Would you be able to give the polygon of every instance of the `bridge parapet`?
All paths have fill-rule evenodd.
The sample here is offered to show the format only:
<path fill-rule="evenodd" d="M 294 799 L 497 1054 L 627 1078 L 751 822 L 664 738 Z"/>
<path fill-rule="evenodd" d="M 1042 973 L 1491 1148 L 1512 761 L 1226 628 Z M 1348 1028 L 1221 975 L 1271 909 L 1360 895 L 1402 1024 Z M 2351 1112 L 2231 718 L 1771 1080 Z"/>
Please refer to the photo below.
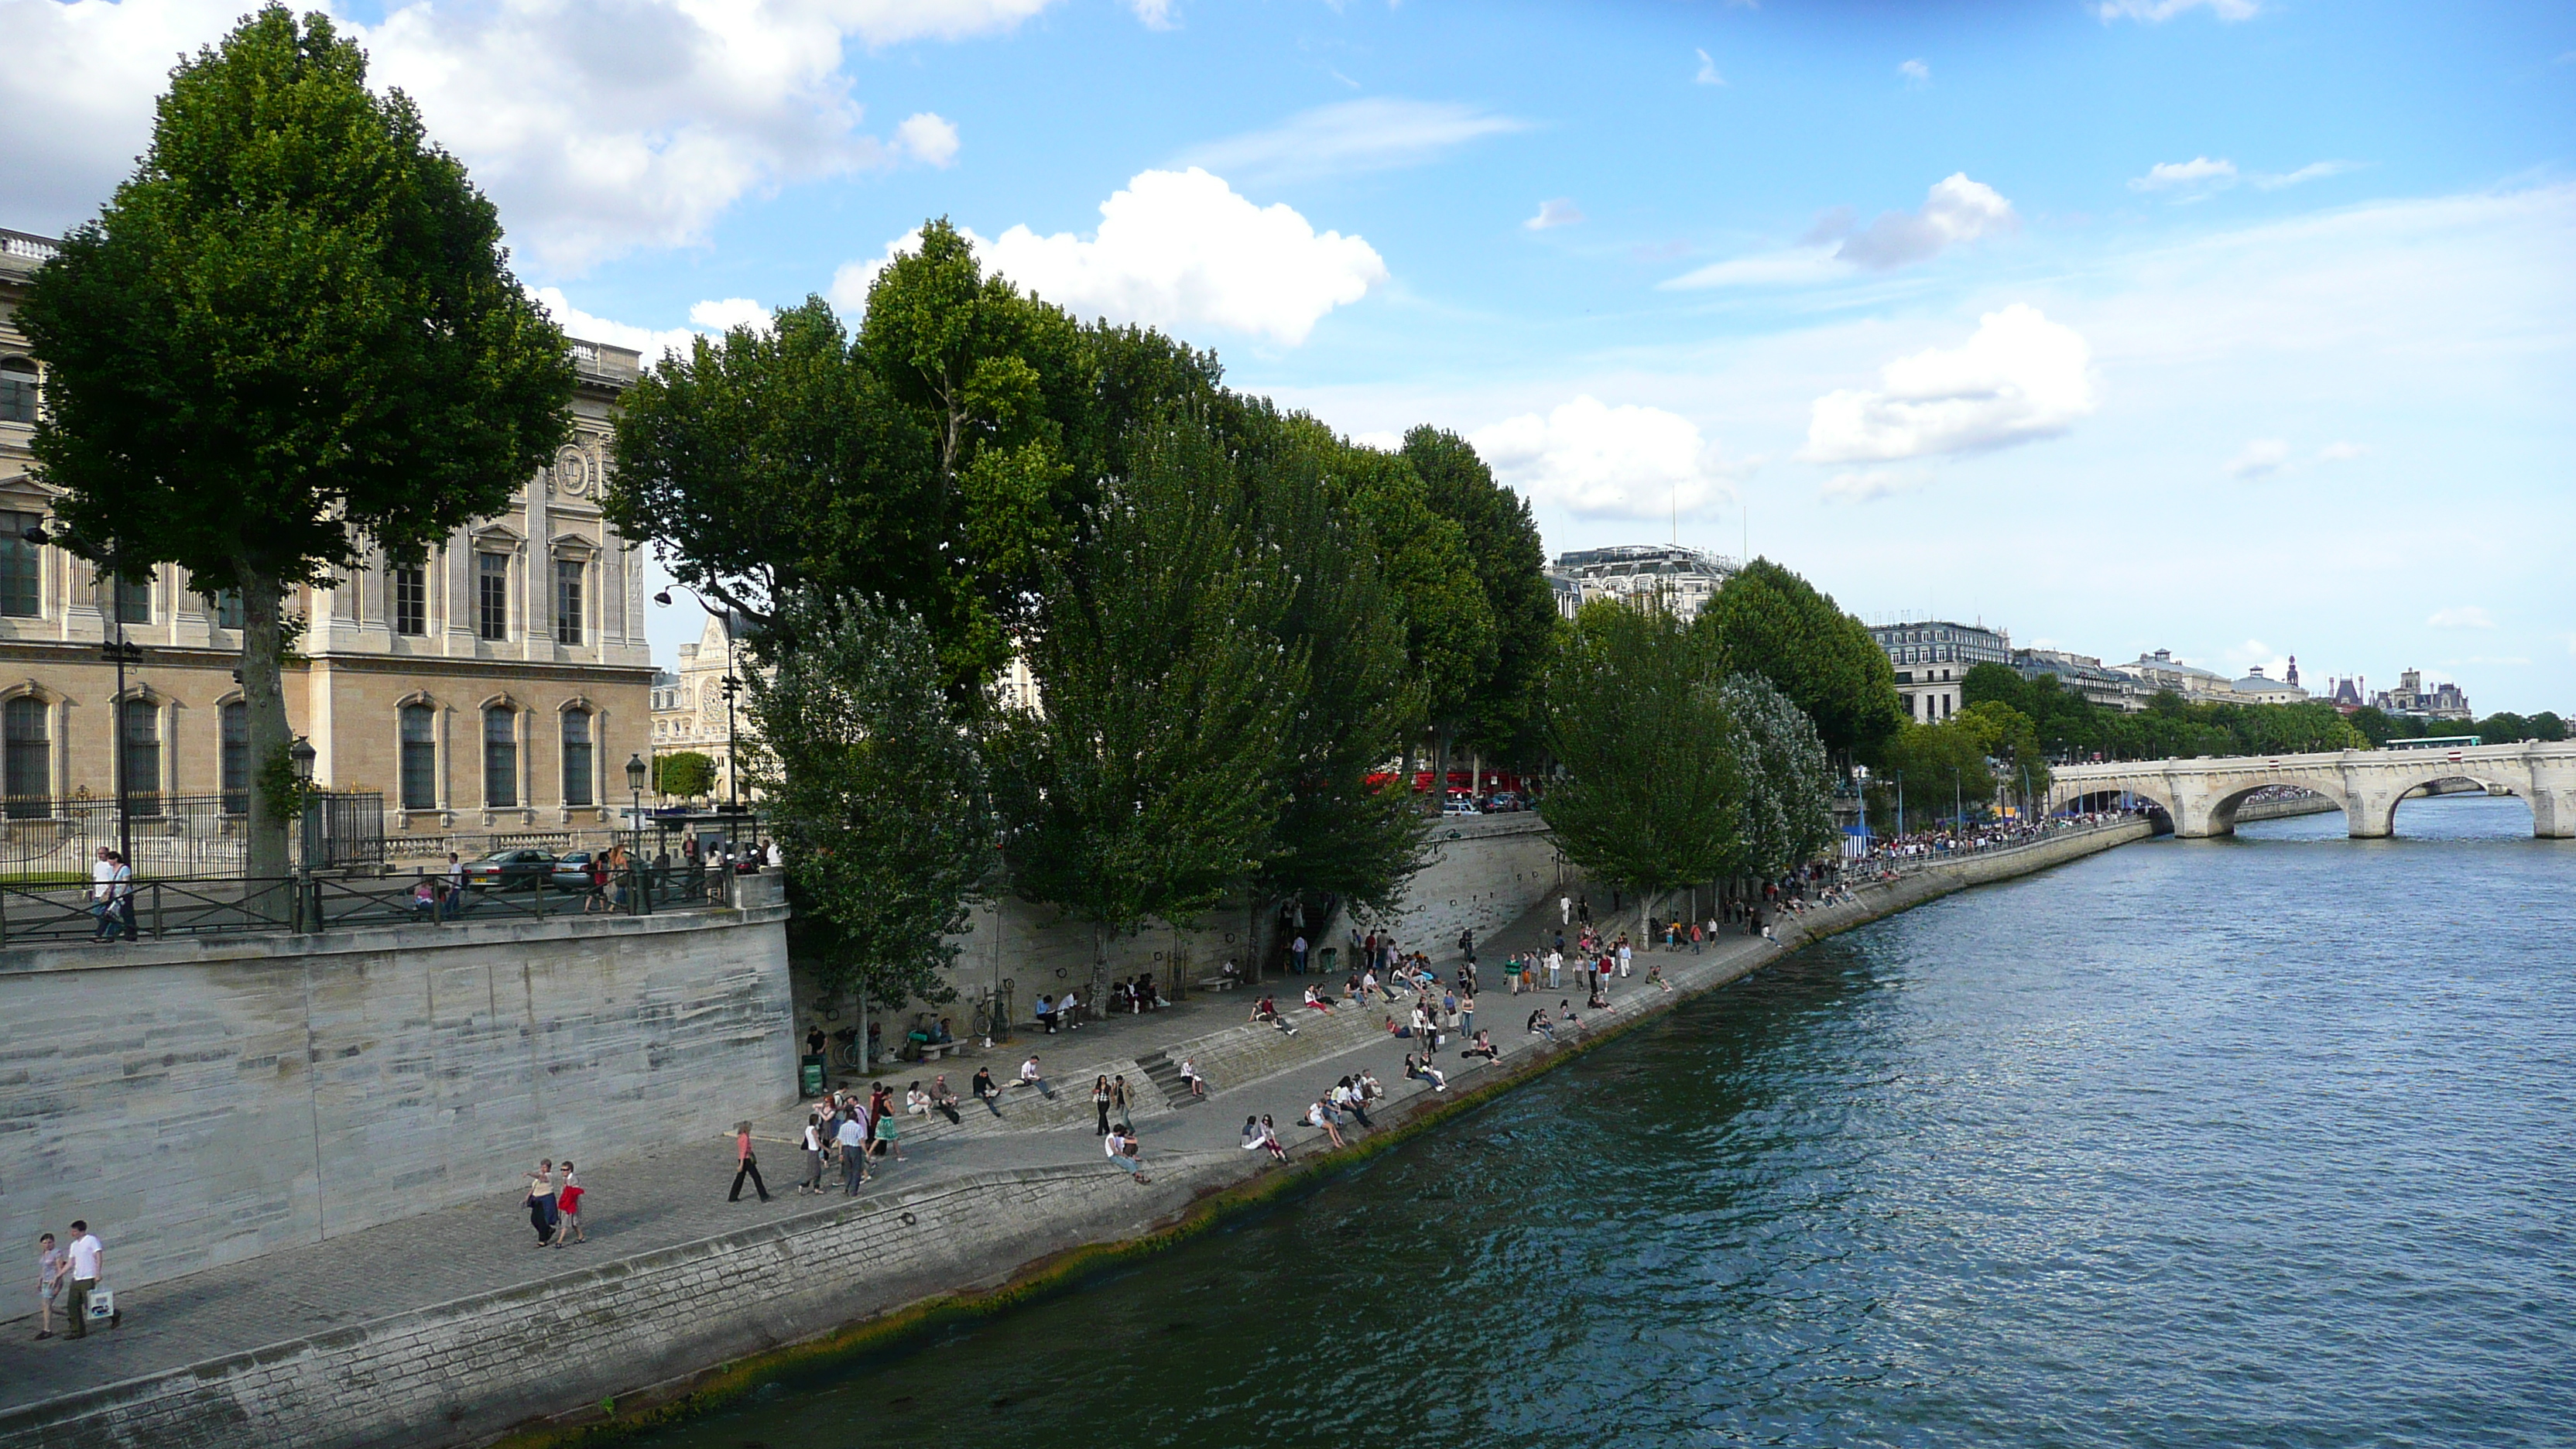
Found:
<path fill-rule="evenodd" d="M 2149 800 L 2165 810 L 2180 838 L 2232 835 L 2238 806 L 2256 791 L 2271 785 L 2304 789 L 2333 800 L 2345 811 L 2350 838 L 2378 838 L 2392 834 L 2394 810 L 2401 799 L 2439 780 L 2466 778 L 2522 797 L 2532 809 L 2534 834 L 2540 838 L 2576 839 L 2576 741 L 2414 750 L 2405 749 L 2094 763 L 2061 766 L 2052 770 L 2051 809 L 2098 794 L 2122 792 Z"/>

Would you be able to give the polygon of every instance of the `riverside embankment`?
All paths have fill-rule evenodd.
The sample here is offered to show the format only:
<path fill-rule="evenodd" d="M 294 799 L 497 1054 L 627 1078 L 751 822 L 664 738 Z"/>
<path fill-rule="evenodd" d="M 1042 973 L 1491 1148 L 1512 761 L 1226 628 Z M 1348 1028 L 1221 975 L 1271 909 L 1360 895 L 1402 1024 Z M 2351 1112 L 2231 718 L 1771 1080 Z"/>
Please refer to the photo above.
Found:
<path fill-rule="evenodd" d="M 532 1273 L 524 1234 L 499 1204 L 379 1227 L 290 1256 L 178 1281 L 134 1304 L 127 1375 L 79 1386 L 60 1360 L 41 1384 L 12 1378 L 0 1415 L 0 1446 L 276 1442 L 336 1446 L 478 1442 L 535 1420 L 540 1435 L 634 1424 L 653 1403 L 692 1409 L 808 1357 L 886 1340 L 943 1314 L 980 1311 L 1094 1272 L 1105 1256 L 1148 1250 L 1413 1132 L 1772 960 L 1783 950 L 1974 884 L 2028 873 L 2146 836 L 2147 826 L 2127 823 L 1935 865 L 1865 892 L 1859 903 L 1783 923 L 1781 946 L 1736 937 L 1703 954 L 1655 953 L 1673 993 L 1633 978 L 1564 1041 L 1524 1035 L 1518 997 L 1488 996 L 1485 1021 L 1506 1046 L 1500 1063 L 1456 1071 L 1445 1094 L 1399 1078 L 1402 1047 L 1351 1012 L 1312 1020 L 1295 1039 L 1247 1025 L 1215 1034 L 1235 1044 L 1244 1079 L 1223 1080 L 1209 1105 L 1140 1113 L 1153 1180 L 1141 1186 L 1105 1167 L 1091 1133 L 1051 1126 L 933 1141 L 857 1199 L 788 1199 L 742 1227 L 686 1234 L 708 1217 L 675 1214 L 667 1240 L 603 1235 L 604 1261 Z M 1232 1147 L 1238 1112 L 1293 1117 L 1335 1076 L 1367 1066 L 1394 1092 L 1377 1130 L 1344 1153 L 1316 1153 L 1310 1132 L 1288 1133 L 1300 1161 L 1279 1171 Z M 713 1211 L 729 1166 L 720 1150 L 691 1144 L 651 1170 Z M 336 1296 L 344 1321 L 324 1331 L 263 1336 L 281 1300 Z M 428 1301 L 393 1303 L 375 1285 L 417 1274 L 425 1263 L 461 1290 L 480 1276 L 505 1282 Z M 1048 1059 L 1077 1060 L 1071 1041 L 1048 1042 Z M 1057 1086 L 1076 1096 L 1089 1075 L 1068 1073 Z M 619 1190 L 638 1202 L 653 1190 L 642 1178 Z M 1494 954 L 1530 944 L 1505 938 L 1488 944 Z M 1034 1122 L 1059 1120 L 1029 1104 Z"/>

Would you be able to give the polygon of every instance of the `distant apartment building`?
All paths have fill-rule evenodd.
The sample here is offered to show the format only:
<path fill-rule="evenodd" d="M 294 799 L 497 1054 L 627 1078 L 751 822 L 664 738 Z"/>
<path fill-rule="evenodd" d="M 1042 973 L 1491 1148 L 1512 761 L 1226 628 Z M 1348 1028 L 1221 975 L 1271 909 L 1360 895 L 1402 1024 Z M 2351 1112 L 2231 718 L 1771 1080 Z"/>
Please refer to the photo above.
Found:
<path fill-rule="evenodd" d="M 710 799 L 721 801 L 734 798 L 738 784 L 741 798 L 748 799 L 753 793 L 747 780 L 736 781 L 738 744 L 744 754 L 756 746 L 757 738 L 748 710 L 749 696 L 740 689 L 728 701 L 726 680 L 743 678 L 741 652 L 726 630 L 723 616 L 705 612 L 698 641 L 678 647 L 675 671 L 657 671 L 652 697 L 652 753 L 655 760 L 674 754 L 699 752 L 715 762 Z"/>
<path fill-rule="evenodd" d="M 1691 620 L 1739 568 L 1735 561 L 1724 556 L 1676 545 L 1616 546 L 1561 554 L 1549 573 L 1560 615 L 1571 619 L 1583 604 L 1597 598 L 1609 598 L 1672 610 L 1680 619 Z"/>
<path fill-rule="evenodd" d="M 1962 706 L 1961 683 L 1967 671 L 1982 662 L 2012 667 L 2015 658 L 2008 632 L 1951 621 L 1927 621 L 1871 626 L 1871 636 L 1887 654 L 1895 674 L 1896 687 L 1911 718 L 1928 724 L 1951 717 Z"/>
<path fill-rule="evenodd" d="M 331 788 L 383 793 L 388 831 L 447 833 L 611 824 L 629 756 L 647 749 L 650 677 L 640 554 L 605 523 L 598 500 L 610 467 L 610 410 L 639 372 L 635 351 L 576 341 L 572 436 L 497 514 L 455 531 L 415 564 L 372 553 L 321 588 L 297 588 L 285 603 L 303 625 L 290 639 L 285 681 L 290 728 L 316 750 L 314 780 Z M 64 549 L 27 538 L 50 520 L 53 490 L 29 476 L 31 431 L 42 406 L 42 367 L 14 317 L 32 277 L 56 249 L 45 237 L 0 231 L 0 660 L 0 753 L 12 830 L 116 792 L 120 769 L 139 816 L 159 816 L 165 797 L 220 797 L 222 815 L 245 811 L 254 771 L 240 686 L 240 602 L 198 589 L 182 569 L 162 563 L 141 581 L 115 581 Z M 127 666 L 123 691 L 103 646 L 119 634 L 141 651 Z"/>
<path fill-rule="evenodd" d="M 2239 703 L 2248 702 L 2239 696 L 2232 681 L 2219 673 L 2174 659 L 2169 649 L 2158 649 L 2128 664 L 2111 667 L 2137 681 L 2149 695 L 2171 692 L 2189 701 Z"/>
<path fill-rule="evenodd" d="M 2053 649 L 2022 648 L 2013 651 L 2010 665 L 2025 678 L 2034 680 L 2044 675 L 2055 677 L 2060 686 L 2099 706 L 2130 712 L 2143 711 L 2148 697 L 2134 678 L 2105 666 L 2099 658 Z"/>

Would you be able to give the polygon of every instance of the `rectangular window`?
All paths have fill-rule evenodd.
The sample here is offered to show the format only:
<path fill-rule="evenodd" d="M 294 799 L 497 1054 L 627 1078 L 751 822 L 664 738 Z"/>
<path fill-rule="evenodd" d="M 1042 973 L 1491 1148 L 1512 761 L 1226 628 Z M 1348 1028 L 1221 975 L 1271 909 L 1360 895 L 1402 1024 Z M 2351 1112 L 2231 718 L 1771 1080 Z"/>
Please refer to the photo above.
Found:
<path fill-rule="evenodd" d="M 243 610 L 242 597 L 238 590 L 223 589 L 204 595 L 210 621 L 217 627 L 238 630 L 243 627 Z"/>
<path fill-rule="evenodd" d="M 427 578 L 425 567 L 397 566 L 393 571 L 393 620 L 395 633 L 407 636 L 424 636 L 427 631 Z"/>
<path fill-rule="evenodd" d="M 505 641 L 508 637 L 509 555 L 497 553 L 477 553 L 477 574 L 478 636 L 486 641 Z"/>
<path fill-rule="evenodd" d="M 410 810 L 437 809 L 436 732 L 436 711 L 429 705 L 415 704 L 404 707 L 400 714 L 400 786 L 402 808 Z"/>
<path fill-rule="evenodd" d="M 160 815 L 158 796 L 161 788 L 159 710 L 152 702 L 137 699 L 123 702 L 120 755 L 123 771 L 122 787 L 127 796 L 132 815 Z"/>
<path fill-rule="evenodd" d="M 555 563 L 555 628 L 557 643 L 575 647 L 583 642 L 584 563 L 573 559 L 557 559 Z"/>
<path fill-rule="evenodd" d="M 0 422 L 32 424 L 37 420 L 39 391 L 38 375 L 34 364 L 23 358 L 13 357 L 0 362 Z"/>
<path fill-rule="evenodd" d="M 592 719 L 589 713 L 576 710 L 563 714 L 562 799 L 565 806 L 584 807 L 594 805 Z"/>
<path fill-rule="evenodd" d="M 506 707 L 495 707 L 484 711 L 484 801 L 487 808 L 507 808 L 516 806 L 517 749 L 514 712 Z"/>
<path fill-rule="evenodd" d="M 0 710 L 0 728 L 5 728 L 5 789 L 7 817 L 18 819 L 41 819 L 50 816 L 50 753 L 49 708 L 41 699 L 23 695 L 9 700 Z"/>
<path fill-rule="evenodd" d="M 129 626 L 152 624 L 153 620 L 153 591 L 151 579 L 129 580 L 119 576 L 114 582 L 112 593 L 113 618 Z"/>
<path fill-rule="evenodd" d="M 42 523 L 39 514 L 0 510 L 0 544 L 0 616 L 37 617 L 41 611 L 41 547 L 26 541 L 24 534 Z"/>
<path fill-rule="evenodd" d="M 250 785 L 249 750 L 246 703 L 236 701 L 222 706 L 219 713 L 221 810 L 224 814 L 246 815 Z"/>

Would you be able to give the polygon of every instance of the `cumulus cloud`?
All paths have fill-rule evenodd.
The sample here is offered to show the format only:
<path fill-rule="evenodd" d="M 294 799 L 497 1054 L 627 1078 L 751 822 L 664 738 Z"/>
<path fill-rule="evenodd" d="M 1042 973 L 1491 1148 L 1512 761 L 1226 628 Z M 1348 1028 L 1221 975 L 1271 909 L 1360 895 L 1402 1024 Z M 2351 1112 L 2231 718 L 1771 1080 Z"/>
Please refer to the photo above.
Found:
<path fill-rule="evenodd" d="M 1819 496 L 1826 501 L 1847 504 L 1858 504 L 1878 501 L 1919 487 L 1924 480 L 1921 474 L 1895 470 L 1871 469 L 1836 473 L 1819 488 Z"/>
<path fill-rule="evenodd" d="M 2162 162 L 2154 164 L 2145 175 L 2131 179 L 2127 184 L 2130 190 L 2138 192 L 2171 192 L 2186 200 L 2194 200 L 2234 186 L 2239 179 L 2239 170 L 2230 159 L 2200 156 L 2186 162 Z"/>
<path fill-rule="evenodd" d="M 729 298 L 718 300 L 702 300 L 692 305 L 689 314 L 691 323 L 697 327 L 719 332 L 743 325 L 764 331 L 771 325 L 772 315 L 768 309 L 755 301 L 745 298 Z"/>
<path fill-rule="evenodd" d="M 905 152 L 914 158 L 934 167 L 945 168 L 952 163 L 960 147 L 960 137 L 955 125 L 934 113 L 922 112 L 910 116 L 896 128 L 896 143 Z"/>
<path fill-rule="evenodd" d="M 1536 503 L 1591 517 L 1664 518 L 1677 511 L 1688 514 L 1735 496 L 1726 479 L 1731 470 L 1692 421 L 1662 409 L 1634 405 L 1610 406 L 1584 394 L 1546 413 L 1516 416 L 1471 433 L 1468 438 L 1498 477 Z"/>
<path fill-rule="evenodd" d="M 521 252 L 555 268 L 574 269 L 636 247 L 693 244 L 741 197 L 781 184 L 935 158 L 936 139 L 920 129 L 891 143 L 869 133 L 843 67 L 850 51 L 918 40 L 944 40 L 1008 30 L 1052 0 L 776 0 L 732 7 L 693 0 L 418 0 L 386 7 L 377 21 L 348 27 L 371 55 L 371 82 L 412 94 L 436 140 L 459 155 L 498 204 Z M 97 207 L 148 142 L 152 105 L 177 54 L 219 40 L 247 7 L 237 0 L 76 0 L 0 5 L 0 110 L 13 118 L 12 198 L 20 225 L 59 227 Z"/>
<path fill-rule="evenodd" d="M 1725 86 L 1727 83 L 1715 66 L 1712 57 L 1705 49 L 1697 49 L 1696 54 L 1700 65 L 1694 77 L 1694 83 L 1702 85 Z"/>
<path fill-rule="evenodd" d="M 1535 231 L 1576 224 L 1586 219 L 1584 215 L 1567 197 L 1542 201 L 1537 214 L 1522 223 L 1524 228 Z"/>
<path fill-rule="evenodd" d="M 2455 606 L 2437 610 L 2426 619 L 2426 627 L 2443 630 L 2492 630 L 2498 626 L 2485 608 L 2476 606 Z"/>
<path fill-rule="evenodd" d="M 1659 285 L 1669 290 L 1738 286 L 1793 285 L 1847 278 L 1849 265 L 1884 271 L 1927 260 L 1949 247 L 2017 230 L 2020 218 L 2010 202 L 1991 187 L 1956 173 L 1931 186 L 1919 211 L 1884 211 L 1865 228 L 1855 230 L 1856 214 L 1846 206 L 1827 210 L 1794 247 L 1710 264 Z"/>
<path fill-rule="evenodd" d="M 1919 57 L 1902 62 L 1897 68 L 1898 74 L 1909 82 L 1918 85 L 1930 83 L 1931 75 L 1928 64 Z"/>
<path fill-rule="evenodd" d="M 1183 159 L 1186 163 L 1250 183 L 1276 183 L 1397 168 L 1424 163 L 1479 139 L 1528 129 L 1525 122 L 1463 104 L 1369 97 L 1305 110 L 1277 126 L 1212 142 L 1190 150 Z"/>
<path fill-rule="evenodd" d="M 2282 439 L 2258 439 L 2252 441 L 2224 466 L 2230 476 L 2249 480 L 2279 472 L 2289 459 L 2289 446 Z"/>
<path fill-rule="evenodd" d="M 1141 23 L 1152 30 L 1169 30 L 1177 27 L 1174 0 L 1130 0 L 1130 7 Z"/>
<path fill-rule="evenodd" d="M 2057 435 L 2097 407 L 2088 345 L 2081 336 L 2024 303 L 1983 315 L 1975 334 L 1959 349 L 1930 349 L 1886 363 L 1879 390 L 1837 390 L 1813 401 L 1805 459 L 1821 462 L 1887 461 L 1929 455 L 1986 450 Z"/>
<path fill-rule="evenodd" d="M 2221 20 L 2231 22 L 2249 19 L 2259 13 L 2258 0 L 2098 0 L 2096 7 L 2098 16 L 2104 23 L 2123 18 L 2160 23 L 2193 9 L 2207 8 Z"/>
<path fill-rule="evenodd" d="M 984 263 L 1013 282 L 1075 312 L 1176 329 L 1204 324 L 1299 345 L 1330 310 L 1359 300 L 1389 277 L 1383 259 L 1362 237 L 1316 231 L 1302 215 L 1282 203 L 1260 208 L 1215 176 L 1195 166 L 1184 172 L 1145 170 L 1100 205 L 1101 224 L 1089 239 L 1068 232 L 1043 235 L 1019 224 L 990 240 L 966 233 Z M 830 297 L 844 312 L 863 308 L 868 286 L 888 260 L 917 246 L 918 231 L 890 243 L 881 257 L 844 264 L 836 274 Z"/>

